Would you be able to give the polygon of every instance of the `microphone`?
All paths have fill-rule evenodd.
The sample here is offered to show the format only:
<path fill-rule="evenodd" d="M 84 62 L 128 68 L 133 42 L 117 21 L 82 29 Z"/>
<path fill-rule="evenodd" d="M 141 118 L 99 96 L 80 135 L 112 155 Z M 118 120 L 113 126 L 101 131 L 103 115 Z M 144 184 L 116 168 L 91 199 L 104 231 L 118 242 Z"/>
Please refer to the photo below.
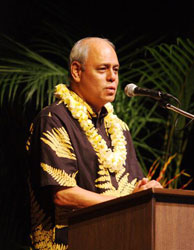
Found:
<path fill-rule="evenodd" d="M 162 91 L 158 91 L 145 88 L 138 87 L 138 86 L 132 83 L 126 85 L 124 90 L 125 94 L 129 97 L 138 96 L 145 96 L 150 97 L 159 101 L 160 101 L 159 103 L 165 108 L 171 110 L 188 118 L 192 119 L 193 122 L 194 120 L 194 115 L 187 112 L 168 103 L 168 99 L 170 98 L 174 99 L 180 106 L 180 102 L 177 98 L 170 94 L 161 92 Z"/>
<path fill-rule="evenodd" d="M 138 96 L 145 96 L 150 97 L 157 100 L 166 100 L 170 98 L 177 100 L 178 99 L 170 94 L 161 92 L 162 91 L 158 91 L 145 88 L 138 87 L 138 86 L 132 83 L 128 84 L 127 84 L 124 90 L 125 94 L 129 97 Z"/>

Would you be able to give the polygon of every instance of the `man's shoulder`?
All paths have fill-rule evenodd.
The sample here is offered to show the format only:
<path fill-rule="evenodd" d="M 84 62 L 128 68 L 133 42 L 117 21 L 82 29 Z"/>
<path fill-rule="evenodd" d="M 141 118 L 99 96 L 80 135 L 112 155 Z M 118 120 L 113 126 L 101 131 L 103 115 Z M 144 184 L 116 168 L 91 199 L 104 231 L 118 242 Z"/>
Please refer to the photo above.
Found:
<path fill-rule="evenodd" d="M 38 124 L 42 121 L 44 121 L 50 123 L 50 122 L 53 123 L 54 121 L 58 123 L 58 121 L 64 123 L 70 119 L 68 119 L 66 118 L 70 116 L 69 115 L 66 107 L 63 102 L 59 101 L 56 101 L 50 105 L 47 106 L 42 109 L 37 115 L 33 121 L 34 124 Z"/>
<path fill-rule="evenodd" d="M 61 116 L 59 115 L 64 115 L 64 111 L 65 112 L 67 111 L 66 107 L 63 102 L 57 101 L 56 101 L 50 105 L 47 106 L 42 109 L 39 114 L 39 117 L 44 117 L 44 116 L 48 117 L 52 117 L 54 115 Z"/>

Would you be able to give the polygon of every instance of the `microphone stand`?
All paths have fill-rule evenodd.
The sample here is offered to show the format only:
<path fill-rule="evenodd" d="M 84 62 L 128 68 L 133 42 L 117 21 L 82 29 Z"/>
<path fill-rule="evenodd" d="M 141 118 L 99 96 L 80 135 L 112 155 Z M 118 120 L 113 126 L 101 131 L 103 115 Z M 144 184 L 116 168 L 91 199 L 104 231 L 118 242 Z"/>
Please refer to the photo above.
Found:
<path fill-rule="evenodd" d="M 194 115 L 183 110 L 172 105 L 168 103 L 166 103 L 165 108 L 166 108 L 182 115 L 193 120 L 194 119 Z"/>
<path fill-rule="evenodd" d="M 158 102 L 165 108 L 171 110 L 186 117 L 192 119 L 190 120 L 194 120 L 194 115 L 183 110 L 179 108 L 176 108 L 178 107 L 172 105 L 165 100 L 163 99 L 162 99 Z"/>

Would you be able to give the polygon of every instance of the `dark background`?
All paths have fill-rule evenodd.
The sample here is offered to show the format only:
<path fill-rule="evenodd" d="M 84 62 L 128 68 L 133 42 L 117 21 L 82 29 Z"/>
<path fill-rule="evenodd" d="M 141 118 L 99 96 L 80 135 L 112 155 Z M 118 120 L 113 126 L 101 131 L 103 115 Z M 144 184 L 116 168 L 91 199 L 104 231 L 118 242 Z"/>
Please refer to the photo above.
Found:
<path fill-rule="evenodd" d="M 75 28 L 77 26 L 85 32 L 85 28 L 91 35 L 101 35 L 107 37 L 114 37 L 121 34 L 126 33 L 130 34 L 132 38 L 138 34 L 149 33 L 151 36 L 157 34 L 168 33 L 170 38 L 181 36 L 193 37 L 194 19 L 193 11 L 194 9 L 194 5 L 193 1 L 177 1 L 173 0 L 169 1 L 142 1 L 138 0 L 134 1 L 101 1 L 62 1 L 38 0 L 20 1 L 9 0 L 1 2 L 0 8 L 0 31 L 7 34 L 14 35 L 17 39 L 25 41 L 25 40 L 36 35 L 36 31 L 44 20 L 52 20 L 52 21 L 63 16 L 67 23 Z M 56 10 L 52 9 L 52 11 L 56 13 L 56 17 L 46 10 L 52 2 L 56 6 Z"/>
<path fill-rule="evenodd" d="M 88 2 L 84 1 L 56 1 L 42 0 L 15 1 L 7 0 L 0 3 L 0 32 L 9 36 L 24 44 L 28 45 L 32 39 L 38 36 L 42 26 L 45 21 L 61 23 L 60 25 L 73 33 L 77 32 L 77 39 L 87 36 L 100 36 L 112 39 L 121 35 L 125 35 L 126 42 L 132 40 L 140 35 L 147 35 L 150 39 L 164 35 L 166 36 L 166 42 L 175 42 L 176 37 L 189 38 L 194 42 L 194 5 L 193 1 L 143 1 L 138 0 L 134 1 L 92 1 Z M 25 198 L 27 194 L 25 178 L 25 174 L 23 171 L 23 158 L 21 150 L 24 146 L 30 121 L 34 114 L 30 111 L 23 114 L 21 104 L 16 107 L 5 105 L 0 110 L 0 130 L 3 131 L 0 135 L 0 161 L 1 167 L 1 189 L 0 206 L 1 210 L 0 223 L 0 249 L 1 243 L 10 242 L 10 249 L 22 249 L 20 245 L 27 245 L 28 223 L 28 206 Z M 193 151 L 194 132 L 192 132 L 190 141 L 184 156 L 184 165 L 188 167 L 191 175 L 194 176 L 192 155 Z M 192 184 L 189 189 L 193 189 Z M 6 148 L 6 155 L 4 153 Z"/>

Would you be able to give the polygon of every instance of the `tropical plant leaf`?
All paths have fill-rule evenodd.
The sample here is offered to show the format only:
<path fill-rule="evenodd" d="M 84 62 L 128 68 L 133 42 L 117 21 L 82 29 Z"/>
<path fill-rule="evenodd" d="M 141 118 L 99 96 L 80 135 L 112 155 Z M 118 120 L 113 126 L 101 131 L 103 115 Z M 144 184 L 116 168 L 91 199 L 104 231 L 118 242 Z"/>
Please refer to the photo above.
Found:
<path fill-rule="evenodd" d="M 125 65 L 125 72 L 120 76 L 121 85 L 125 82 L 139 82 L 139 85 L 143 87 L 149 87 L 170 93 L 179 99 L 181 103 L 181 108 L 187 111 L 194 112 L 194 106 L 192 101 L 194 94 L 194 86 L 193 82 L 194 76 L 193 68 L 194 50 L 194 44 L 189 39 L 185 40 L 178 38 L 176 44 L 169 45 L 164 43 L 155 46 L 145 46 L 144 56 Z M 151 100 L 142 97 L 128 98 L 119 93 L 115 105 L 116 111 L 127 123 L 131 131 L 136 149 L 137 154 L 145 172 L 146 170 L 145 163 L 148 159 L 142 156 L 142 148 L 151 154 L 150 157 L 162 157 L 165 163 L 169 156 L 176 152 L 178 152 L 175 162 L 178 174 L 179 173 L 183 155 L 187 145 L 188 139 L 188 134 L 192 127 L 192 123 L 187 129 L 175 132 L 175 122 L 178 116 L 176 113 L 164 111 L 157 108 L 157 106 L 152 100 L 152 107 L 151 104 Z M 150 139 L 160 134 L 163 138 L 161 141 L 162 143 L 159 148 L 155 143 L 152 147 L 149 143 Z M 183 129 L 188 121 L 183 117 L 179 118 L 179 119 L 179 123 Z M 127 61 L 126 55 L 123 61 Z M 170 166 L 168 169 L 169 173 L 171 172 Z M 122 92 L 121 87 L 118 91 Z M 154 120 L 150 119 L 154 117 Z"/>
<path fill-rule="evenodd" d="M 0 58 L 1 63 L 0 68 L 1 73 L 0 78 L 1 104 L 2 104 L 6 93 L 8 93 L 8 100 L 14 102 L 17 92 L 21 96 L 25 96 L 24 104 L 27 104 L 34 96 L 36 99 L 36 108 L 42 107 L 46 104 L 50 104 L 53 99 L 53 91 L 54 87 L 57 83 L 64 82 L 68 82 L 68 70 L 53 62 L 37 53 L 18 43 L 6 37 L 11 44 L 13 50 L 13 46 L 15 53 L 17 53 L 17 58 Z"/>

